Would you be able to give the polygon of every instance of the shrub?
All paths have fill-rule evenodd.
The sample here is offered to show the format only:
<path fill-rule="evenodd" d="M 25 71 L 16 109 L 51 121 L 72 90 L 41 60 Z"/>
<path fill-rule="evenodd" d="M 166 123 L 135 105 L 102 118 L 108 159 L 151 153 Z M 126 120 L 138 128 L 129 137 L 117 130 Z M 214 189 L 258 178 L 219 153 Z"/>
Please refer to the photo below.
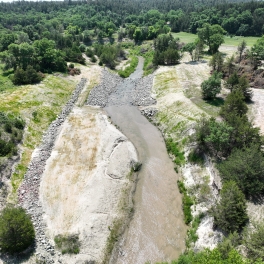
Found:
<path fill-rule="evenodd" d="M 204 159 L 201 153 L 195 149 L 191 151 L 188 156 L 188 160 L 190 163 L 202 165 L 204 164 Z"/>
<path fill-rule="evenodd" d="M 61 250 L 62 254 L 78 254 L 80 250 L 79 247 L 80 247 L 79 236 L 75 234 L 73 235 L 59 235 L 55 236 L 54 240 L 57 247 Z"/>
<path fill-rule="evenodd" d="M 138 162 L 134 162 L 132 165 L 133 171 L 135 172 L 140 171 L 142 164 L 143 163 Z"/>
<path fill-rule="evenodd" d="M 24 84 L 32 84 L 37 83 L 41 81 L 42 77 L 33 67 L 29 65 L 25 70 L 18 68 L 14 73 L 13 79 L 12 80 L 14 84 L 19 84 L 17 85 Z"/>
<path fill-rule="evenodd" d="M 12 126 L 9 122 L 5 124 L 4 127 L 5 131 L 8 133 L 12 133 Z"/>
<path fill-rule="evenodd" d="M 221 253 L 218 248 L 211 250 L 208 248 L 196 253 L 193 251 L 187 251 L 179 257 L 178 261 L 172 263 L 175 264 L 204 264 L 202 263 L 211 264 L 246 264 L 250 263 L 249 261 L 244 259 L 235 249 L 230 250 L 229 254 L 228 255 L 226 259 Z M 254 262 L 254 264 L 263 264 L 263 262 Z"/>
<path fill-rule="evenodd" d="M 14 121 L 14 126 L 19 129 L 21 130 L 24 129 L 25 125 L 25 121 L 22 120 L 18 118 L 17 117 Z"/>
<path fill-rule="evenodd" d="M 224 105 L 222 105 L 220 112 L 220 114 L 224 119 L 228 121 L 229 120 L 229 116 L 235 114 L 240 117 L 246 114 L 248 109 L 248 108 L 244 101 L 244 97 L 243 93 L 239 90 L 234 90 L 236 91 L 231 92 L 226 98 Z"/>
<path fill-rule="evenodd" d="M 264 223 L 261 223 L 253 222 L 253 228 L 247 228 L 244 233 L 244 239 L 245 245 L 247 249 L 247 256 L 255 261 L 260 258 L 261 259 L 264 261 L 264 244 L 263 240 L 264 232 Z"/>
<path fill-rule="evenodd" d="M 223 241 L 220 243 L 219 243 L 217 247 L 219 251 L 223 257 L 224 259 L 228 258 L 228 256 L 231 250 L 234 249 L 241 244 L 241 236 L 236 232 L 229 234 L 227 238 L 226 236 Z"/>
<path fill-rule="evenodd" d="M 95 63 L 97 60 L 95 56 L 93 55 L 91 58 L 91 62 Z M 100 67 L 101 66 L 102 66 L 101 64 L 100 66 L 100 62 L 99 63 Z"/>
<path fill-rule="evenodd" d="M 203 98 L 206 99 L 214 99 L 219 92 L 220 94 L 221 88 L 221 82 L 220 75 L 216 72 L 214 72 L 212 76 L 207 80 L 206 80 L 201 84 L 202 94 Z"/>
<path fill-rule="evenodd" d="M 177 183 L 179 190 L 181 194 L 185 193 L 187 191 L 185 187 L 183 182 L 178 180 Z"/>
<path fill-rule="evenodd" d="M 196 233 L 199 226 L 204 215 L 202 214 L 201 214 L 197 216 L 192 220 L 191 227 L 187 232 L 186 246 L 188 249 L 191 245 L 191 243 L 195 243 L 198 239 L 199 238 L 197 234 Z"/>
<path fill-rule="evenodd" d="M 82 43 L 79 47 L 79 48 L 81 52 L 85 52 L 86 48 L 87 47 L 83 44 Z"/>
<path fill-rule="evenodd" d="M 225 122 L 219 122 L 212 118 L 208 119 L 202 118 L 198 123 L 196 128 L 196 132 L 194 136 L 195 140 L 198 145 L 198 149 L 195 151 L 210 153 L 215 156 L 221 157 L 226 156 L 230 153 L 230 144 L 233 128 Z"/>
<path fill-rule="evenodd" d="M 13 151 L 14 147 L 14 144 L 11 142 L 5 142 L 4 140 L 0 139 L 0 156 L 5 156 L 9 154 Z"/>
<path fill-rule="evenodd" d="M 2 252 L 12 253 L 20 252 L 26 249 L 34 242 L 35 236 L 34 228 L 29 216 L 28 216 L 23 208 L 6 207 L 1 213 L 0 218 L 0 247 Z"/>
<path fill-rule="evenodd" d="M 94 52 L 90 49 L 88 48 L 87 47 L 86 52 L 87 57 L 93 58 L 92 57 L 94 56 Z"/>

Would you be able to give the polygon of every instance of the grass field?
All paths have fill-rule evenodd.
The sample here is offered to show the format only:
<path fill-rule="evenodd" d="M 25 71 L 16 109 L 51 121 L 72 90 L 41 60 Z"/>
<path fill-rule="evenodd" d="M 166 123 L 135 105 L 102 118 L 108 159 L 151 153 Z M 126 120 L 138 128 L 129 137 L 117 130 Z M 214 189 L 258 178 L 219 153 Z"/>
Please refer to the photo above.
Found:
<path fill-rule="evenodd" d="M 26 122 L 27 125 L 25 131 L 23 139 L 21 159 L 14 172 L 11 178 L 12 188 L 13 186 L 13 192 L 10 197 L 9 201 L 14 201 L 16 197 L 15 193 L 20 184 L 23 179 L 25 173 L 33 151 L 41 142 L 43 132 L 47 129 L 49 125 L 56 117 L 60 113 L 62 106 L 66 103 L 75 87 L 75 82 L 68 80 L 62 76 L 48 75 L 40 84 L 15 86 L 4 76 L 4 73 L 0 73 L 0 80 L 3 80 L 6 84 L 4 91 L 0 92 L 0 111 L 13 114 L 17 116 L 21 116 Z"/>
<path fill-rule="evenodd" d="M 173 37 L 177 37 L 180 38 L 180 42 L 189 43 L 196 41 L 194 40 L 197 39 L 198 36 L 195 34 L 193 34 L 185 32 L 180 32 L 178 33 L 172 33 Z"/>
<path fill-rule="evenodd" d="M 225 45 L 236 46 L 243 40 L 245 40 L 247 44 L 247 46 L 252 47 L 256 42 L 259 37 L 247 37 L 235 36 L 233 37 L 225 36 Z M 180 38 L 180 41 L 185 43 L 189 43 L 194 41 L 197 37 L 197 35 L 190 33 L 182 32 L 178 32 L 180 33 L 172 33 L 173 36 L 176 37 Z"/>

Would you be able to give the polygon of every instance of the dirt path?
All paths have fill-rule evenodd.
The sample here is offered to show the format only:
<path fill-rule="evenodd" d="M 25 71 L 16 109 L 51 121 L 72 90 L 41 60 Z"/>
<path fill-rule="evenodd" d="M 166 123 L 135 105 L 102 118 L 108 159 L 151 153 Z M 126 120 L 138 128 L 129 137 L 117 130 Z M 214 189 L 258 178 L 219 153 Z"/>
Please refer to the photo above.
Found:
<path fill-rule="evenodd" d="M 253 104 L 250 105 L 250 115 L 253 119 L 253 124 L 254 122 L 255 126 L 259 127 L 260 129 L 261 134 L 264 134 L 264 121 L 263 123 L 264 115 L 264 90 L 260 89 L 252 89 L 253 91 L 253 99 L 252 97 Z"/>

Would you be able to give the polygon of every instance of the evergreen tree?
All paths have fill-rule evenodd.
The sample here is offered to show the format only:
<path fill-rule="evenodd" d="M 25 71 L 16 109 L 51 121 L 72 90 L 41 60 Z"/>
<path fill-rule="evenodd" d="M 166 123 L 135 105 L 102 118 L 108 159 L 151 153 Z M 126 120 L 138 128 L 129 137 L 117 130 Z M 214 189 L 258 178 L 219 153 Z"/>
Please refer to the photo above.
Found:
<path fill-rule="evenodd" d="M 244 194 L 240 190 L 234 181 L 228 181 L 223 184 L 223 187 L 220 193 L 220 199 L 213 210 L 214 222 L 215 225 L 220 228 L 225 232 L 229 233 L 237 231 L 241 231 L 248 221 L 248 218 L 246 208 L 246 200 Z"/>
<path fill-rule="evenodd" d="M 31 221 L 29 217 L 26 213 L 24 209 L 11 207 L 7 207 L 2 210 L 0 217 L 0 248 L 2 252 L 7 252 L 12 254 L 18 252 L 20 252 L 26 249 L 33 243 L 35 238 L 35 234 L 33 226 Z"/>

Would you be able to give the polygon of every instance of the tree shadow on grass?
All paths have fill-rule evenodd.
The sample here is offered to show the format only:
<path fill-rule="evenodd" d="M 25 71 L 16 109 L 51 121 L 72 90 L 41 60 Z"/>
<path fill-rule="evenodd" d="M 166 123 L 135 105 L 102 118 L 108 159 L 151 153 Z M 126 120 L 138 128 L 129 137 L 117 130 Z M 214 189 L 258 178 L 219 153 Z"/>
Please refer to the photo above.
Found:
<path fill-rule="evenodd" d="M 219 107 L 223 105 L 224 103 L 224 99 L 220 97 L 216 97 L 216 98 L 208 100 L 205 100 L 205 102 L 213 106 Z"/>
<path fill-rule="evenodd" d="M 6 76 L 5 77 L 9 76 L 9 75 L 14 73 L 14 70 L 10 70 L 12 69 L 5 71 L 2 73 L 2 76 Z"/>

